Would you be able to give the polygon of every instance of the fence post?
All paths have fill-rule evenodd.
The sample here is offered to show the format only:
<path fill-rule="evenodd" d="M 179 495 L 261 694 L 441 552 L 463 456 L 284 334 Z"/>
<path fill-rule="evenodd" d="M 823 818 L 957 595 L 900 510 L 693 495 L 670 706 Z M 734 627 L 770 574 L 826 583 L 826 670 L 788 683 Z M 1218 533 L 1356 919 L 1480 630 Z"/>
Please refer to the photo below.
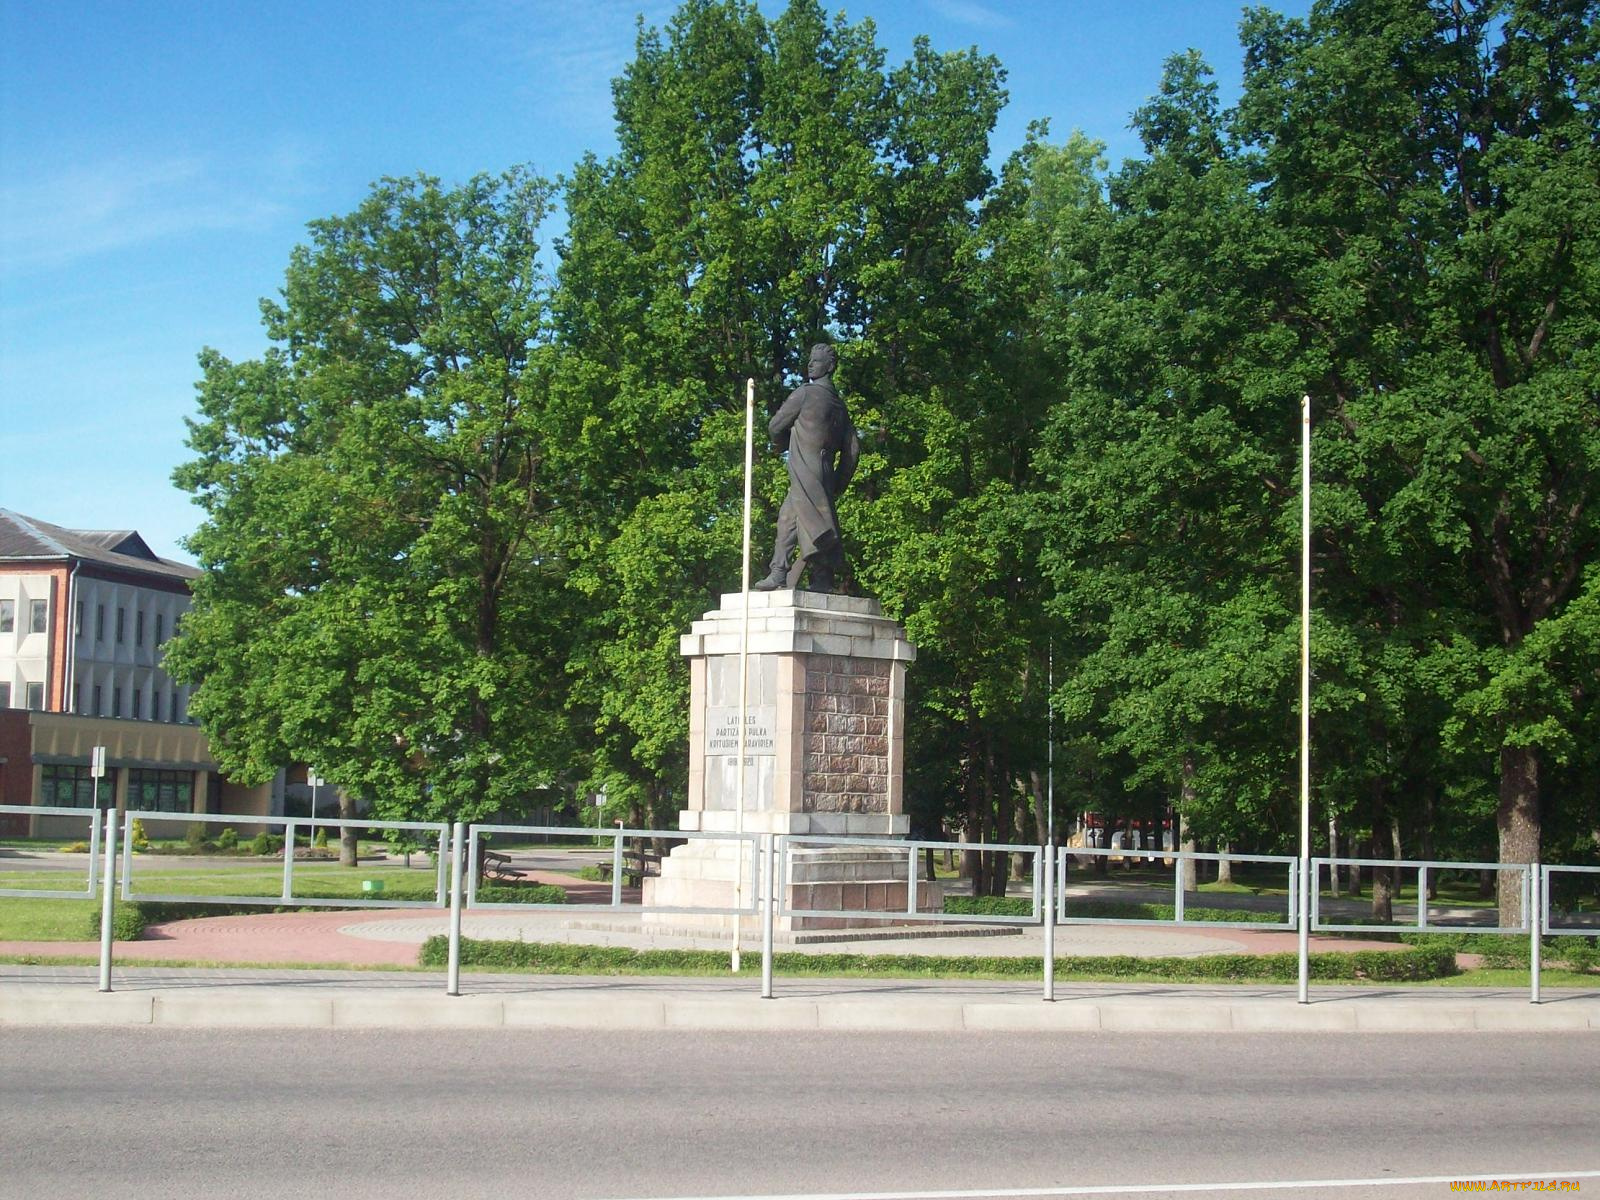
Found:
<path fill-rule="evenodd" d="M 618 825 L 614 837 L 613 860 L 612 895 L 611 904 L 613 908 L 620 908 L 622 903 L 622 886 L 624 866 L 623 859 L 623 827 Z M 736 866 L 736 870 L 742 871 L 742 864 Z"/>
<path fill-rule="evenodd" d="M 1058 868 L 1058 858 L 1052 846 L 1040 847 L 1039 867 L 1045 872 L 1044 884 L 1043 925 L 1043 952 L 1044 1000 L 1049 1003 L 1055 1001 L 1055 902 Z"/>
<path fill-rule="evenodd" d="M 448 903 L 448 889 L 447 862 L 449 855 L 449 843 L 450 831 L 448 826 L 442 826 L 439 832 L 438 847 L 436 858 L 436 891 L 438 907 L 445 907 Z"/>
<path fill-rule="evenodd" d="M 115 810 L 96 815 L 103 815 L 106 828 L 104 873 L 101 920 L 101 936 L 98 991 L 105 993 L 112 992 L 111 980 L 113 929 L 113 897 L 115 888 L 117 848 Z"/>
<path fill-rule="evenodd" d="M 1311 858 L 1308 850 L 1296 861 L 1295 868 L 1298 884 L 1297 907 L 1298 1003 L 1309 1004 L 1309 912 L 1311 896 L 1318 885 Z"/>
<path fill-rule="evenodd" d="M 1180 924 L 1185 921 L 1184 860 L 1180 855 L 1184 852 L 1175 850 L 1174 865 L 1174 924 Z"/>
<path fill-rule="evenodd" d="M 460 996 L 459 980 L 460 966 L 463 862 L 462 858 L 464 831 L 463 823 L 457 821 L 453 826 L 451 865 L 452 878 L 447 979 L 447 995 Z"/>
<path fill-rule="evenodd" d="M 290 819 L 285 826 L 284 857 L 281 892 L 281 898 L 286 904 L 291 901 L 293 893 L 293 866 L 296 823 Z"/>
<path fill-rule="evenodd" d="M 1549 885 L 1543 874 L 1544 868 L 1537 864 L 1530 863 L 1526 872 L 1527 884 L 1524 890 L 1529 895 L 1525 903 L 1530 931 L 1530 1003 L 1537 1005 L 1541 1002 L 1540 991 L 1541 957 L 1542 951 L 1541 939 L 1542 894 Z"/>
<path fill-rule="evenodd" d="M 762 885 L 763 905 L 761 989 L 761 999 L 773 999 L 773 985 L 772 981 L 776 883 L 774 846 L 777 834 L 769 832 L 763 835 L 762 850 L 763 858 Z"/>

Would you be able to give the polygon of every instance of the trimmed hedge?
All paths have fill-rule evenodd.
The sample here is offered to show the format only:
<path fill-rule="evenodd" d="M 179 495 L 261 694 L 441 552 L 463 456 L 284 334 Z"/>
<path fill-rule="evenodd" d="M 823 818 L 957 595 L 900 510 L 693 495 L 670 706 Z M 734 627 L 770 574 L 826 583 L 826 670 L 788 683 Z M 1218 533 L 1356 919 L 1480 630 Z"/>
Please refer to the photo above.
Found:
<path fill-rule="evenodd" d="M 726 974 L 729 955 L 724 951 L 674 950 L 635 950 L 625 947 L 461 939 L 461 964 L 549 974 Z M 1043 978 L 1041 957 L 825 954 L 784 952 L 773 954 L 773 971 L 788 975 L 993 976 L 1015 978 Z M 1188 959 L 1121 957 L 1058 957 L 1057 971 L 1109 979 L 1149 977 L 1187 981 L 1295 982 L 1299 973 L 1295 953 L 1263 955 L 1214 955 Z M 1440 978 L 1456 974 L 1454 952 L 1443 948 L 1422 947 L 1391 951 L 1313 954 L 1310 959 L 1311 978 L 1327 981 L 1405 982 Z M 448 938 L 437 935 L 422 944 L 418 964 L 432 969 L 448 963 Z M 746 955 L 741 972 L 749 975 L 760 970 L 759 955 Z"/>
<path fill-rule="evenodd" d="M 563 904 L 568 900 L 567 892 L 556 884 L 529 884 L 513 885 L 495 884 L 478 886 L 475 899 L 483 903 Z"/>

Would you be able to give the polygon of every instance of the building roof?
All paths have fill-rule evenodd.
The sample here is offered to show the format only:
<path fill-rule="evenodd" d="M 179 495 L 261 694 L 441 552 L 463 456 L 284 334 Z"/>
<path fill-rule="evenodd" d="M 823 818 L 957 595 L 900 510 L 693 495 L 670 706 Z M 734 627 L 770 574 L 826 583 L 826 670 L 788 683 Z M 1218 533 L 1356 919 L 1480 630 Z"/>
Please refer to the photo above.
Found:
<path fill-rule="evenodd" d="M 76 560 L 109 568 L 183 581 L 199 577 L 202 572 L 193 566 L 156 556 L 138 533 L 132 530 L 90 531 L 68 529 L 0 508 L 0 563 Z"/>

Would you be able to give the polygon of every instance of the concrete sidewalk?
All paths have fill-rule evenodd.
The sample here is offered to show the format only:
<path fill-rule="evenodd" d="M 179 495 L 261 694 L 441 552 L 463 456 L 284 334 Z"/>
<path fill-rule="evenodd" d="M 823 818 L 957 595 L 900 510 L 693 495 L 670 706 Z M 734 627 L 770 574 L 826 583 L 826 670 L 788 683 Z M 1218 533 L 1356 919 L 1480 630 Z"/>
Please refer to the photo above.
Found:
<path fill-rule="evenodd" d="M 1530 1005 L 1526 990 L 1313 986 L 1310 1005 L 1298 1005 L 1294 987 L 1082 984 L 1060 985 L 1055 1003 L 1046 1003 L 1039 983 L 776 978 L 774 1000 L 760 999 L 757 978 L 555 977 L 462 973 L 462 996 L 447 996 L 443 973 L 210 969 L 127 967 L 113 973 L 113 993 L 98 993 L 95 968 L 0 966 L 0 1025 L 93 1025 L 224 1028 L 483 1028 L 631 1030 L 710 1029 L 761 1031 L 813 1029 L 1070 1032 L 1321 1031 L 1422 1033 L 1600 1031 L 1600 992 L 1546 989 L 1541 1005 Z"/>

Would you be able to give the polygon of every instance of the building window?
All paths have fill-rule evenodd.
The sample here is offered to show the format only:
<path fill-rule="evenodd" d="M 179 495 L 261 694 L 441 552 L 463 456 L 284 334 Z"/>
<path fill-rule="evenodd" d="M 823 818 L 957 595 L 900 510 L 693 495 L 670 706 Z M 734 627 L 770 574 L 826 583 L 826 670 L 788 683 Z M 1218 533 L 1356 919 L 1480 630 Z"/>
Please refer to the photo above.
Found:
<path fill-rule="evenodd" d="M 15 626 L 15 601 L 10 599 L 0 599 L 0 633 L 13 633 Z"/>
<path fill-rule="evenodd" d="M 9 708 L 11 704 L 11 684 L 8 682 L 0 682 L 0 708 Z"/>
<path fill-rule="evenodd" d="M 90 808 L 94 806 L 94 783 L 89 766 L 70 766 L 46 763 L 42 768 L 42 806 Z M 100 807 L 109 808 L 114 804 L 115 792 L 108 779 L 100 787 Z"/>
<path fill-rule="evenodd" d="M 134 687 L 131 693 L 131 711 L 130 715 L 135 719 L 141 719 L 142 715 L 142 692 L 140 688 Z"/>
<path fill-rule="evenodd" d="M 80 598 L 76 603 L 74 635 L 81 635 L 84 626 L 85 602 Z"/>
<path fill-rule="evenodd" d="M 25 685 L 26 708 L 33 711 L 42 711 L 44 707 L 44 683 L 30 682 Z"/>
<path fill-rule="evenodd" d="M 120 645 L 125 642 L 126 612 L 125 608 L 119 607 L 116 612 L 116 625 L 115 629 L 116 637 L 116 643 Z"/>
<path fill-rule="evenodd" d="M 73 713 L 81 713 L 82 710 L 81 705 L 82 687 L 81 682 L 75 682 L 73 686 L 72 709 Z"/>
<path fill-rule="evenodd" d="M 159 648 L 164 642 L 164 614 L 158 612 L 155 616 L 154 643 Z"/>
<path fill-rule="evenodd" d="M 178 711 L 179 699 L 177 690 L 173 689 L 169 694 L 169 721 L 172 723 L 178 723 Z"/>
<path fill-rule="evenodd" d="M 193 773 L 184 771 L 134 769 L 128 773 L 127 808 L 137 811 L 193 812 Z"/>
<path fill-rule="evenodd" d="M 103 690 L 101 685 L 93 685 L 93 715 L 98 716 L 104 716 L 103 701 Z"/>
<path fill-rule="evenodd" d="M 95 638 L 96 642 L 103 642 L 105 639 L 105 606 L 101 604 L 97 606 L 96 615 Z"/>
<path fill-rule="evenodd" d="M 112 691 L 112 717 L 120 717 L 122 714 L 122 690 L 120 686 L 115 686 Z"/>
<path fill-rule="evenodd" d="M 48 602 L 40 599 L 30 601 L 30 622 L 31 632 L 38 633 L 46 632 L 48 628 Z"/>
<path fill-rule="evenodd" d="M 145 614 L 143 610 L 137 610 L 135 617 L 135 645 L 141 648 L 144 644 L 145 626 Z"/>

